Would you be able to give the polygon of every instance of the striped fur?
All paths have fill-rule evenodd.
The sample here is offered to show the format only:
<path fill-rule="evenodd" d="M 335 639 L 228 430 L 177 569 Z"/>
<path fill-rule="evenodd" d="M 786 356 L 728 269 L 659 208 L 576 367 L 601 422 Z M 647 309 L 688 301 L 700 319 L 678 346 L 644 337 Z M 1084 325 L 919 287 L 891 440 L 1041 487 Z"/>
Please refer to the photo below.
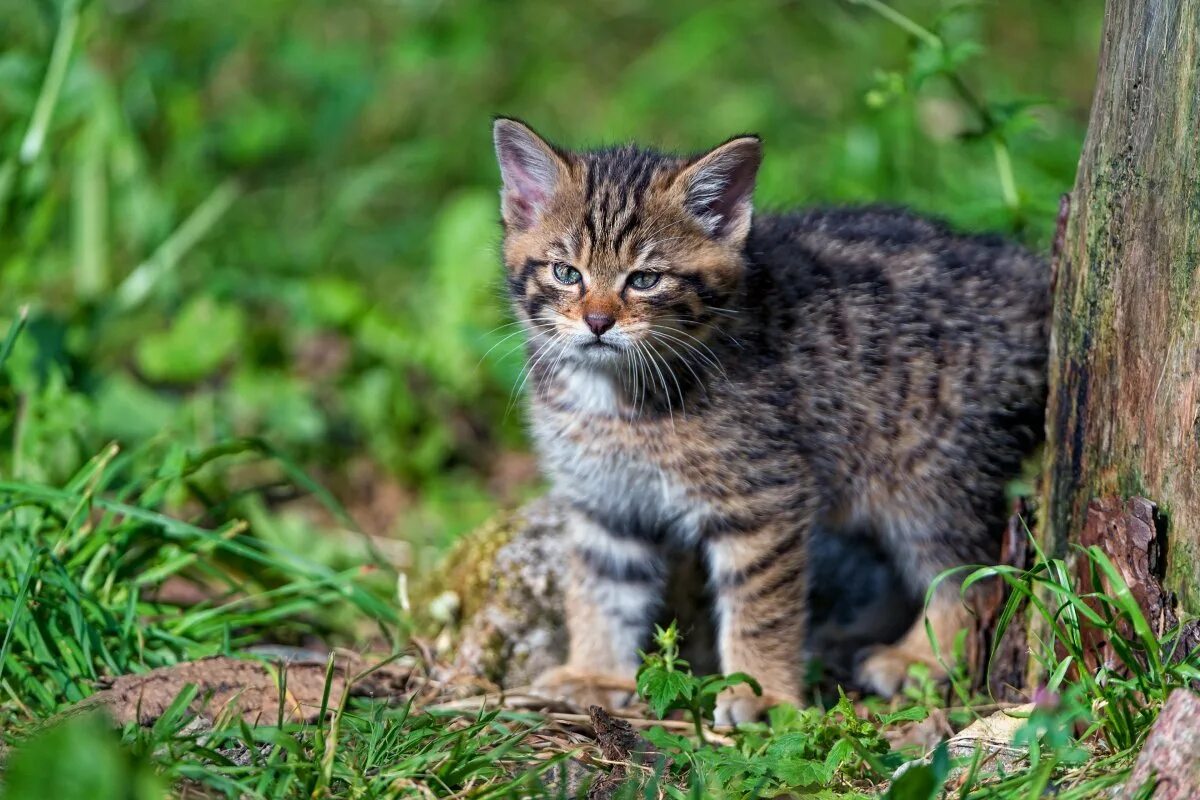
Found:
<path fill-rule="evenodd" d="M 1042 261 L 1001 238 L 958 236 L 939 224 L 898 210 L 867 208 L 751 216 L 750 194 L 761 155 L 757 138 L 741 136 L 699 157 L 683 158 L 629 146 L 574 154 L 559 150 L 516 121 L 498 120 L 495 139 L 503 177 L 504 256 L 513 306 L 528 330 L 532 431 L 541 462 L 557 493 L 574 508 L 575 575 L 569 594 L 569 665 L 545 680 L 587 698 L 614 702 L 631 679 L 660 597 L 671 547 L 702 547 L 716 596 L 721 668 L 755 675 L 767 691 L 762 699 L 741 690 L 721 699 L 722 720 L 748 720 L 772 702 L 800 700 L 807 540 L 813 528 L 871 530 L 918 593 L 944 568 L 995 561 L 1002 526 L 1003 486 L 1041 433 L 1048 321 L 1047 271 Z M 894 692 L 912 660 L 936 664 L 921 620 L 897 645 L 864 654 L 858 676 L 873 689 Z M 947 640 L 964 620 L 961 604 L 948 592 L 929 608 L 938 636 Z M 658 275 L 652 289 L 632 288 L 639 271 Z M 599 336 L 588 321 L 610 324 Z"/>

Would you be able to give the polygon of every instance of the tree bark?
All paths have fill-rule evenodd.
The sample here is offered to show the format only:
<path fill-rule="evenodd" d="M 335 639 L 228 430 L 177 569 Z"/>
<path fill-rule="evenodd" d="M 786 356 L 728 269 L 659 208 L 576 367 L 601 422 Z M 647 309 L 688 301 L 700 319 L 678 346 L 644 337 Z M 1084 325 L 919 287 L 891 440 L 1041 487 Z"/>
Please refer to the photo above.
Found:
<path fill-rule="evenodd" d="M 1104 547 L 1112 542 L 1102 532 L 1130 526 L 1110 520 L 1114 509 L 1144 509 L 1137 497 L 1153 500 L 1154 536 L 1148 544 L 1150 568 L 1187 611 L 1200 613 L 1200 272 L 1200 0 L 1111 0 L 1107 5 L 1095 96 L 1058 264 L 1050 358 L 1047 463 L 1040 534 L 1051 551 L 1062 554 L 1091 527 Z"/>

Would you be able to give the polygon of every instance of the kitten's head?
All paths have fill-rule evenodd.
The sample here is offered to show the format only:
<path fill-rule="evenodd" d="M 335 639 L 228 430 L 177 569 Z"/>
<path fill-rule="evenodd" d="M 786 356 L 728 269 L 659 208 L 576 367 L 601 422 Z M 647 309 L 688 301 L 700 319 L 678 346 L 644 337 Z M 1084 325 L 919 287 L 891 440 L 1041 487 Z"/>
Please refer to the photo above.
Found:
<path fill-rule="evenodd" d="M 725 315 L 744 271 L 743 246 L 751 226 L 751 196 L 762 148 L 756 136 L 739 136 L 700 156 L 683 158 L 627 146 L 587 152 L 568 152 L 551 145 L 519 121 L 501 118 L 494 125 L 494 139 L 502 178 L 501 205 L 505 231 L 504 256 L 513 303 L 534 337 L 553 343 L 557 361 L 600 366 L 625 363 L 640 349 L 667 359 L 695 356 Z"/>

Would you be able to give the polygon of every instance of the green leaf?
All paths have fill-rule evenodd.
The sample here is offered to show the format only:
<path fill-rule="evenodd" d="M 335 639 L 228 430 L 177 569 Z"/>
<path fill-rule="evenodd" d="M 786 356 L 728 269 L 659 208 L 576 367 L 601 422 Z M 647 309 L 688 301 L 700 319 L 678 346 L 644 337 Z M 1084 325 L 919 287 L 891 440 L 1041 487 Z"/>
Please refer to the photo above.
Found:
<path fill-rule="evenodd" d="M 855 753 L 853 746 L 846 739 L 839 739 L 832 746 L 826 756 L 824 764 L 828 774 L 831 778 L 840 767 L 851 761 Z"/>
<path fill-rule="evenodd" d="M 17 339 L 26 324 L 28 315 L 28 307 L 22 307 L 19 311 L 16 318 L 10 325 L 3 341 L 0 345 L 0 367 L 2 367 L 8 358 Z"/>
<path fill-rule="evenodd" d="M 212 375 L 243 343 L 246 325 L 245 315 L 239 307 L 219 305 L 212 297 L 202 296 L 188 303 L 175 318 L 167 331 L 150 334 L 141 340 L 136 349 L 136 359 L 139 369 L 151 380 L 182 383 L 194 382 Z"/>
<path fill-rule="evenodd" d="M 767 754 L 771 757 L 785 759 L 808 758 L 814 757 L 817 753 L 816 743 L 812 734 L 807 732 L 794 732 L 774 736 L 767 748 Z"/>
<path fill-rule="evenodd" d="M 945 68 L 949 71 L 957 70 L 974 58 L 982 54 L 985 50 L 980 43 L 972 41 L 965 41 L 950 46 L 945 55 Z"/>
<path fill-rule="evenodd" d="M 822 785 L 828 783 L 833 774 L 823 762 L 810 759 L 791 759 L 781 761 L 774 764 L 772 770 L 779 778 L 790 786 L 795 787 Z"/>
<path fill-rule="evenodd" d="M 940 796 L 945 779 L 949 769 L 949 758 L 946 742 L 941 742 L 928 763 L 914 763 L 893 780 L 884 800 L 935 800 Z"/>
<path fill-rule="evenodd" d="M 928 709 L 923 706 L 914 706 L 897 712 L 879 715 L 878 719 L 881 726 L 885 726 L 894 724 L 898 722 L 917 722 L 925 720 L 929 714 Z"/>
<path fill-rule="evenodd" d="M 121 746 L 117 735 L 102 716 L 94 714 L 69 718 L 21 744 L 9 759 L 5 776 L 6 790 L 3 797 L 11 800 L 53 797 L 57 800 L 155 800 L 166 796 L 166 789 L 150 764 L 137 760 Z"/>
<path fill-rule="evenodd" d="M 704 679 L 702 686 L 702 691 L 707 694 L 716 695 L 728 688 L 742 684 L 749 685 L 756 695 L 761 696 L 762 692 L 761 686 L 756 679 L 742 671 L 723 676 L 710 676 Z"/>
<path fill-rule="evenodd" d="M 356 321 L 368 307 L 369 303 L 361 284 L 336 276 L 324 276 L 313 279 L 305 285 L 304 303 L 317 324 L 337 326 L 349 325 Z"/>
<path fill-rule="evenodd" d="M 180 691 L 167 709 L 154 723 L 153 730 L 157 736 L 165 738 L 183 725 L 189 717 L 188 707 L 196 697 L 198 693 L 198 688 L 196 684 L 188 683 Z"/>
<path fill-rule="evenodd" d="M 658 717 L 663 717 L 668 710 L 679 705 L 679 700 L 686 701 L 691 699 L 695 690 L 695 679 L 688 674 L 658 666 L 650 666 L 642 671 L 637 680 L 638 693 L 645 697 Z"/>
<path fill-rule="evenodd" d="M 946 53 L 944 47 L 922 42 L 911 52 L 910 57 L 909 79 L 913 88 L 918 89 L 931 77 L 943 73 L 946 68 Z"/>
<path fill-rule="evenodd" d="M 660 727 L 653 727 L 642 732 L 643 737 L 660 750 L 665 751 L 677 750 L 683 753 L 691 753 L 695 751 L 697 746 L 693 740 L 685 735 L 672 733 Z"/>

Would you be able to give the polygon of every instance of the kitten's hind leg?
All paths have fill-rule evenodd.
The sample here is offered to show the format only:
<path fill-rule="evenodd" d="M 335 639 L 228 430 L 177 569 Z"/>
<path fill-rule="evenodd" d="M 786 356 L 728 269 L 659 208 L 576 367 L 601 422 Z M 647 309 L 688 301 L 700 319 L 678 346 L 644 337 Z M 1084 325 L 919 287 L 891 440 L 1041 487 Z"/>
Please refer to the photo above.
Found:
<path fill-rule="evenodd" d="M 567 663 L 542 675 L 535 684 L 551 695 L 566 699 L 583 708 L 593 704 L 613 708 L 623 705 L 633 696 L 639 659 L 638 650 L 643 647 L 653 619 L 663 599 L 666 571 L 661 549 L 652 541 L 608 529 L 579 512 L 573 512 L 569 523 L 573 546 L 569 584 L 566 588 L 565 614 L 569 638 L 569 653 Z"/>
<path fill-rule="evenodd" d="M 938 681 L 947 677 L 947 665 L 952 665 L 955 658 L 955 642 L 959 632 L 972 624 L 972 615 L 959 596 L 957 586 L 951 582 L 938 588 L 923 612 L 903 636 L 893 644 L 875 646 L 862 651 L 855 669 L 855 681 L 863 688 L 885 697 L 895 696 L 908 681 L 909 667 L 919 664 L 929 668 L 931 677 Z"/>
<path fill-rule="evenodd" d="M 880 526 L 882 542 L 912 591 L 922 598 L 923 611 L 900 639 L 891 644 L 872 647 L 859 654 L 855 671 L 856 682 L 863 688 L 889 697 L 899 692 L 908 679 L 908 667 L 915 664 L 926 665 L 934 679 L 944 679 L 956 660 L 956 641 L 960 632 L 973 626 L 974 615 L 970 606 L 972 592 L 964 599 L 960 594 L 962 572 L 937 580 L 943 572 L 966 565 L 994 563 L 998 553 L 993 553 L 988 527 L 966 504 L 955 504 L 952 512 L 949 502 L 939 521 L 919 525 L 910 518 Z M 972 647 L 966 647 L 967 667 L 974 668 Z M 937 587 L 926 606 L 923 600 L 936 579 Z"/>

